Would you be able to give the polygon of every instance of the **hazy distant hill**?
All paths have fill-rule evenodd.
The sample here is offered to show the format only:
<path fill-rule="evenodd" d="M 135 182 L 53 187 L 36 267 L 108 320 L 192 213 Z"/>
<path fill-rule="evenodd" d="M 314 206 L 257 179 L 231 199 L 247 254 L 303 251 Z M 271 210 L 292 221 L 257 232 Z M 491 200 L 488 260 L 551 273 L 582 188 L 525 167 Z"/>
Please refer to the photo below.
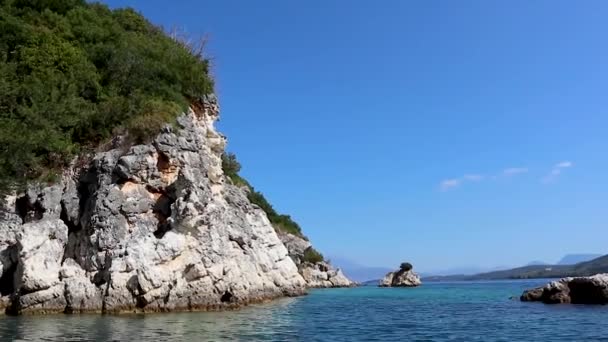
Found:
<path fill-rule="evenodd" d="M 365 282 L 371 280 L 380 279 L 384 277 L 387 273 L 393 271 L 392 269 L 384 267 L 364 266 L 350 260 L 344 258 L 336 257 L 331 257 L 331 263 L 335 266 L 341 269 L 346 276 L 351 279 L 357 282 Z"/>
<path fill-rule="evenodd" d="M 423 278 L 423 281 L 442 281 L 465 280 L 488 280 L 511 279 L 548 278 L 558 278 L 570 276 L 587 276 L 599 273 L 608 273 L 608 254 L 592 260 L 578 263 L 574 265 L 533 265 L 504 270 L 482 273 L 470 276 L 464 275 L 439 276 Z"/>
<path fill-rule="evenodd" d="M 361 286 L 378 286 L 381 280 L 382 279 L 373 279 L 375 280 L 371 280 L 365 281 L 360 283 Z"/>
<path fill-rule="evenodd" d="M 589 261 L 598 258 L 602 256 L 601 254 L 568 254 L 563 257 L 557 264 L 560 265 L 573 265 L 579 263 Z"/>
<path fill-rule="evenodd" d="M 532 261 L 530 262 L 525 266 L 529 266 L 544 265 L 548 265 L 550 264 L 542 261 Z"/>

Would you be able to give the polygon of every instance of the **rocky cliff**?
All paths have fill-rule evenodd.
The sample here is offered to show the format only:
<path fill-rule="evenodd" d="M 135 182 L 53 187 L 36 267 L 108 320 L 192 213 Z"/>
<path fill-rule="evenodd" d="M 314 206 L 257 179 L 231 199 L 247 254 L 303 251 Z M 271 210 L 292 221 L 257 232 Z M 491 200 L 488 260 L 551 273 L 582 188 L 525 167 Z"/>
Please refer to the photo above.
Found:
<path fill-rule="evenodd" d="M 226 182 L 220 163 L 226 140 L 212 126 L 219 115 L 215 97 L 206 97 L 200 107 L 180 116 L 175 127 L 167 126 L 151 143 L 127 147 L 117 138 L 110 149 L 78 160 L 54 186 L 30 187 L 26 193 L 5 198 L 0 215 L 0 305 L 11 313 L 94 312 L 117 312 L 189 310 L 209 310 L 232 307 L 282 296 L 300 295 L 305 292 L 306 283 L 263 211 L 249 202 L 244 190 Z"/>
<path fill-rule="evenodd" d="M 346 277 L 340 269 L 336 269 L 329 263 L 325 261 L 312 262 L 306 261 L 305 254 L 312 248 L 312 244 L 307 240 L 302 237 L 286 233 L 282 233 L 278 235 L 288 250 L 289 255 L 298 267 L 299 272 L 307 283 L 307 287 L 316 288 L 351 287 L 358 285 Z"/>

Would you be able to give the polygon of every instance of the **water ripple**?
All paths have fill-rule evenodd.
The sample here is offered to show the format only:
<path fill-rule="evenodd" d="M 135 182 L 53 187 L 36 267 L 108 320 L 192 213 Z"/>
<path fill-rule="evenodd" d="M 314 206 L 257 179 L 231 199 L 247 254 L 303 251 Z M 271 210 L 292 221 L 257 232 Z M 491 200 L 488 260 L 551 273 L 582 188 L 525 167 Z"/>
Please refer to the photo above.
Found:
<path fill-rule="evenodd" d="M 507 282 L 465 283 L 435 283 L 412 289 L 392 289 L 369 287 L 349 289 L 314 290 L 309 296 L 281 300 L 268 304 L 252 306 L 239 311 L 207 313 L 185 313 L 117 316 L 77 315 L 6 317 L 0 318 L 0 336 L 2 341 L 194 341 L 447 341 L 608 341 L 608 306 L 545 305 L 532 303 L 523 303 L 507 298 L 521 293 L 523 289 L 538 285 L 543 281 L 521 282 Z"/>

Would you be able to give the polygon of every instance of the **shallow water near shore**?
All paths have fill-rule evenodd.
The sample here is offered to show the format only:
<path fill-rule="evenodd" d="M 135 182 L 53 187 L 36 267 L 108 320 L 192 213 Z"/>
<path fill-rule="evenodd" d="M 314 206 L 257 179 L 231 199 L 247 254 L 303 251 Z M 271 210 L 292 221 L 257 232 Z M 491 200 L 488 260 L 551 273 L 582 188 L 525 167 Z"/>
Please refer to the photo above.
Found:
<path fill-rule="evenodd" d="M 308 296 L 282 299 L 270 303 L 250 306 L 238 311 L 199 313 L 172 313 L 164 314 L 107 316 L 95 315 L 69 315 L 0 317 L 0 341 L 9 341 L 215 341 L 223 340 L 238 341 L 395 341 L 399 340 L 454 341 L 591 341 L 608 340 L 608 306 L 550 305 L 535 303 L 522 303 L 509 297 L 519 296 L 524 289 L 544 284 L 547 280 L 519 281 L 427 283 L 418 288 L 388 288 L 364 287 L 349 289 L 312 290 Z"/>

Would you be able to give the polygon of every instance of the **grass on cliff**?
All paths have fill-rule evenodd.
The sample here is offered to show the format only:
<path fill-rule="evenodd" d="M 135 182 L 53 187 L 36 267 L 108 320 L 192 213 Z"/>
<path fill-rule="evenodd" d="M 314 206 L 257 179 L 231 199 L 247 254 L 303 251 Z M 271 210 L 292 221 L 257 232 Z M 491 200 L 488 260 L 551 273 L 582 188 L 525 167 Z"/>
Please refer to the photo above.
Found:
<path fill-rule="evenodd" d="M 260 207 L 266 214 L 276 231 L 284 232 L 296 235 L 305 238 L 305 237 L 302 233 L 301 228 L 289 215 L 279 214 L 268 201 L 262 193 L 256 190 L 243 178 L 239 174 L 241 166 L 237 159 L 235 154 L 231 153 L 224 153 L 222 156 L 222 167 L 225 175 L 237 186 L 245 186 L 249 188 L 248 197 L 250 202 Z"/>
<path fill-rule="evenodd" d="M 76 154 L 93 149 L 118 132 L 129 132 L 134 141 L 145 140 L 156 133 L 165 123 L 170 122 L 191 103 L 213 90 L 213 82 L 209 74 L 209 62 L 202 54 L 202 50 L 182 40 L 172 38 L 132 9 L 110 9 L 105 5 L 78 0 L 1 0 L 0 5 L 0 123 L 0 190 L 14 189 L 32 180 L 49 179 L 67 165 Z"/>

